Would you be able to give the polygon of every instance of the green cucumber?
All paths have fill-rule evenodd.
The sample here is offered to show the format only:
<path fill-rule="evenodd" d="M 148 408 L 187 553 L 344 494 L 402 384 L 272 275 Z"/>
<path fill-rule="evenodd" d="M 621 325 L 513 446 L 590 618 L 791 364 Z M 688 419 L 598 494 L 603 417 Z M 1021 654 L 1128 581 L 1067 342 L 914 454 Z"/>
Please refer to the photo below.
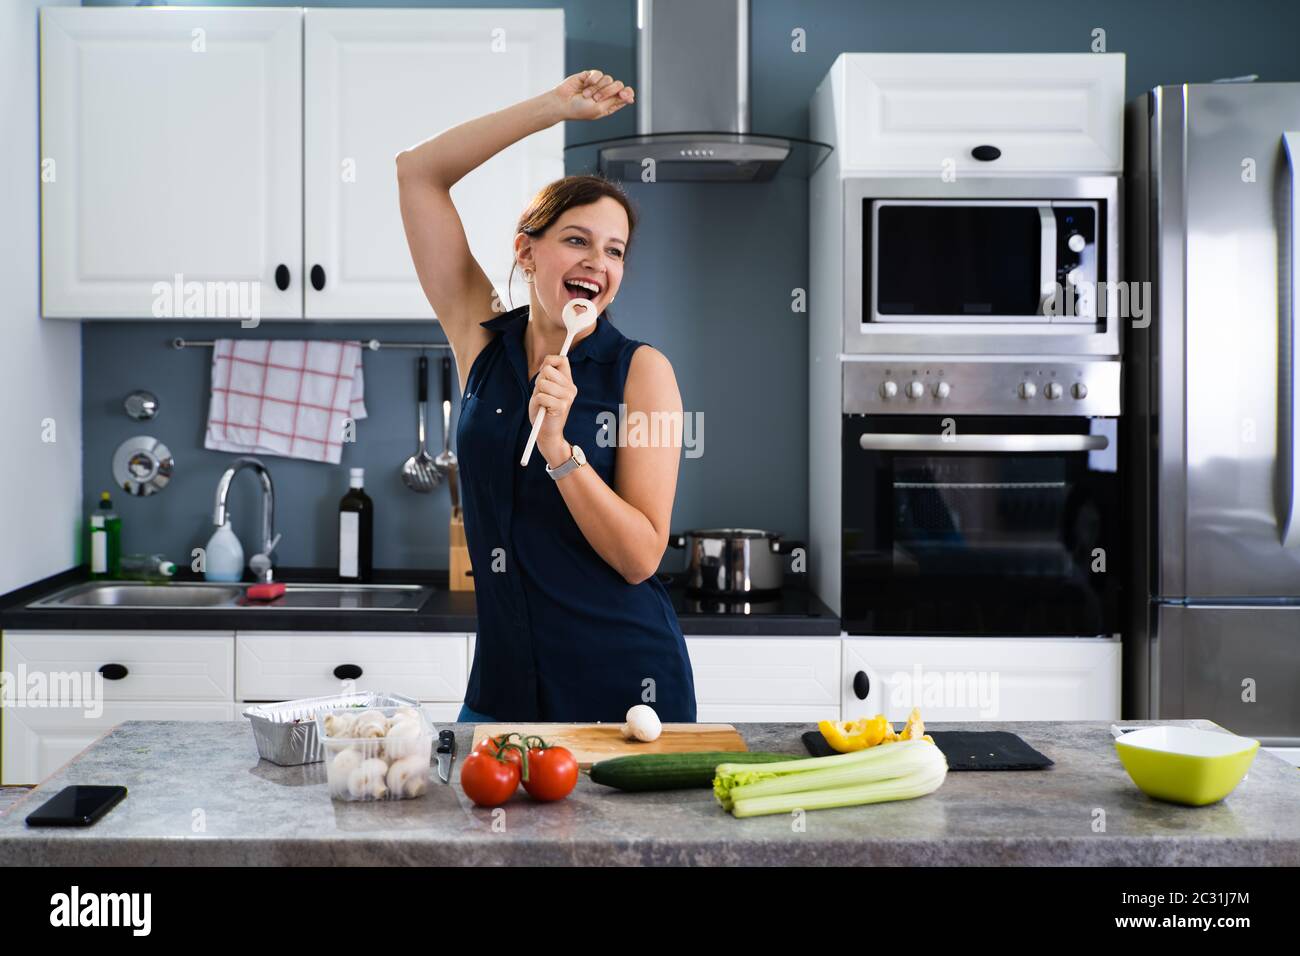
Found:
<path fill-rule="evenodd" d="M 597 761 L 590 769 L 590 778 L 596 783 L 626 791 L 651 791 L 695 788 L 707 789 L 712 787 L 716 766 L 725 763 L 769 763 L 798 759 L 798 755 L 763 752 L 700 751 L 696 752 L 632 755 Z"/>

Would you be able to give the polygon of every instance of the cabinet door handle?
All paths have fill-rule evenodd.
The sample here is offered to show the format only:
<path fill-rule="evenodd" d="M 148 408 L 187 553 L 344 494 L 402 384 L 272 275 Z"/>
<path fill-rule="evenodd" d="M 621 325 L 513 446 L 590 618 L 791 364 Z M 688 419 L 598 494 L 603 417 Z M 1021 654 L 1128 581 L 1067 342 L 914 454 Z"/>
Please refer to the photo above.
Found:
<path fill-rule="evenodd" d="M 281 291 L 286 291 L 290 284 L 291 275 L 288 267 L 284 264 L 279 264 L 275 271 L 275 280 L 277 288 Z"/>
<path fill-rule="evenodd" d="M 870 689 L 870 681 L 868 675 L 863 671 L 859 671 L 855 673 L 852 684 L 855 696 L 860 700 L 866 700 L 869 695 Z"/>
<path fill-rule="evenodd" d="M 990 162 L 1000 158 L 1001 152 L 998 147 L 991 145 L 980 145 L 975 147 L 971 150 L 971 154 L 974 159 L 983 162 Z"/>
<path fill-rule="evenodd" d="M 360 678 L 363 672 L 360 666 L 353 664 L 341 664 L 336 667 L 333 672 L 335 677 L 341 680 L 354 680 Z"/>
<path fill-rule="evenodd" d="M 106 680 L 121 680 L 125 678 L 129 672 L 127 667 L 118 663 L 108 663 L 103 665 L 99 668 L 99 672 Z"/>
<path fill-rule="evenodd" d="M 325 286 L 325 273 L 323 267 L 318 264 L 312 266 L 310 273 L 310 278 L 312 286 L 316 291 L 322 291 Z"/>

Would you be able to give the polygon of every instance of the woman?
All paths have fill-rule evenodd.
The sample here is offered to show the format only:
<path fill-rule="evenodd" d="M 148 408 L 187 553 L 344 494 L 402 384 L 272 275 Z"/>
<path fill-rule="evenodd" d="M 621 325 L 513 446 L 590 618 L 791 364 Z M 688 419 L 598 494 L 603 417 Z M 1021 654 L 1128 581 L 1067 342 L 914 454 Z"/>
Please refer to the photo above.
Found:
<path fill-rule="evenodd" d="M 499 316 L 494 288 L 472 256 L 449 191 L 456 182 L 504 148 L 559 121 L 601 119 L 634 102 L 634 90 L 595 69 L 574 75 L 549 92 L 447 130 L 396 157 L 402 219 L 419 280 L 452 346 L 463 396 L 457 433 L 466 534 L 474 574 L 478 621 L 476 650 L 460 721 L 622 721 L 630 706 L 647 702 L 664 721 L 695 722 L 693 675 L 681 630 L 664 587 L 654 576 L 667 542 L 681 441 L 617 447 L 619 414 L 681 417 L 682 404 L 671 365 L 661 353 L 618 332 L 605 311 L 619 291 L 636 214 L 619 187 L 595 176 L 567 177 L 543 188 L 522 215 L 514 239 L 515 262 L 529 285 L 529 303 Z M 572 297 L 590 298 L 598 315 L 595 325 L 577 334 L 566 358 L 558 356 L 566 335 L 561 309 Z M 533 421 L 542 408 L 546 413 L 529 465 L 519 465 Z"/>

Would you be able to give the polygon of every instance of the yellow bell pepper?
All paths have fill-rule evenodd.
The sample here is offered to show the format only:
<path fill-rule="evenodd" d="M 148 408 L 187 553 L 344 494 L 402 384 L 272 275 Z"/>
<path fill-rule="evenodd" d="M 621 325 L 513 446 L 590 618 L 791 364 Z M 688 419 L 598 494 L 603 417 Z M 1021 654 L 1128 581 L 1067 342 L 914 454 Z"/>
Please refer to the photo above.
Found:
<path fill-rule="evenodd" d="M 889 725 L 882 714 L 872 718 L 865 718 L 854 721 L 820 721 L 818 727 L 824 738 L 833 749 L 841 753 L 853 752 L 877 745 L 884 739 Z"/>

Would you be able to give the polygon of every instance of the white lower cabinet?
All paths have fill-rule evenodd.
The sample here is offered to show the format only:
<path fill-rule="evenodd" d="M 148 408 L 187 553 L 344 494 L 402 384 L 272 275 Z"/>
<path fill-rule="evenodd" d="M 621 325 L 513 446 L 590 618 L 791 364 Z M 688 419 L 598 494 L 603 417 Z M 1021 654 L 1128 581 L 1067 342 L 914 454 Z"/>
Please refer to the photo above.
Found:
<path fill-rule="evenodd" d="M 1093 638 L 844 638 L 843 643 L 841 710 L 845 721 L 883 712 L 892 721 L 904 721 L 913 707 L 919 707 L 925 721 L 1115 720 L 1120 717 L 1121 646 L 1119 639 Z"/>
<path fill-rule="evenodd" d="M 3 633 L 3 669 L 9 681 L 0 715 L 0 785 L 37 784 L 117 724 L 126 720 L 234 720 L 234 631 L 132 631 L 102 630 L 69 632 L 9 630 Z"/>
<path fill-rule="evenodd" d="M 469 635 L 462 633 L 323 632 L 239 631 L 236 638 L 236 698 L 243 702 L 276 701 L 343 693 L 347 680 L 358 690 L 388 691 L 430 703 L 449 704 L 463 702 L 468 679 Z"/>
<path fill-rule="evenodd" d="M 699 722 L 754 722 L 815 721 L 840 717 L 839 691 L 841 659 L 839 638 L 781 637 L 692 636 L 685 638 L 693 671 Z"/>

